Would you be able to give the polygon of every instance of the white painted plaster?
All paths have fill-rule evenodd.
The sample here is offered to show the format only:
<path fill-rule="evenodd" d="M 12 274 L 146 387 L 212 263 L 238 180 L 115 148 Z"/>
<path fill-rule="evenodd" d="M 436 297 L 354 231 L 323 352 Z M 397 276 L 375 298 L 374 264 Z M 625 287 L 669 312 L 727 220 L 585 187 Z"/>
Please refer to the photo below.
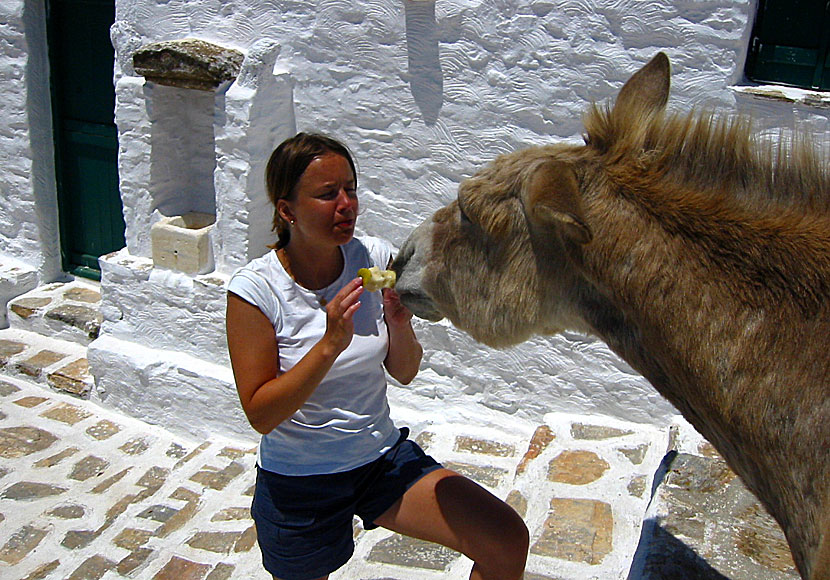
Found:
<path fill-rule="evenodd" d="M 101 312 L 103 316 L 101 335 L 114 337 L 122 341 L 117 345 L 129 348 L 133 344 L 170 353 L 179 353 L 216 364 L 229 365 L 224 333 L 225 287 L 228 277 L 216 274 L 193 276 L 172 270 L 153 267 L 152 259 L 135 257 L 124 250 L 101 258 L 102 272 L 102 293 Z M 105 374 L 109 370 L 101 369 L 99 374 Z"/>
<path fill-rule="evenodd" d="M 131 416 L 140 418 L 178 433 L 186 433 L 199 438 L 208 438 L 215 434 L 219 434 L 254 439 L 256 434 L 248 424 L 237 398 L 231 371 L 226 365 L 216 364 L 183 353 L 144 346 L 133 342 L 122 346 L 117 338 L 104 336 L 92 343 L 86 353 L 95 377 L 96 389 L 93 395 L 94 400 Z"/>
<path fill-rule="evenodd" d="M 3 98 L 0 102 L 0 151 L 2 162 L 0 174 L 0 261 L 19 260 L 37 272 L 39 281 L 48 282 L 60 277 L 60 266 L 50 103 L 48 74 L 44 3 L 4 0 L 0 4 L 0 82 L 2 82 Z M 20 287 L 18 293 L 26 292 L 26 288 Z"/>
<path fill-rule="evenodd" d="M 238 81 L 232 84 L 222 98 L 223 109 L 217 108 L 217 116 L 224 121 L 216 127 L 216 167 L 213 178 L 216 193 L 217 221 L 214 237 L 214 250 L 218 271 L 230 273 L 250 260 L 263 254 L 268 245 L 273 243 L 272 226 L 273 210 L 265 192 L 265 166 L 275 144 L 296 133 L 293 105 L 293 80 L 289 72 L 274 64 L 280 47 L 276 44 L 263 41 L 255 44 L 246 55 Z"/>
<path fill-rule="evenodd" d="M 149 360 L 167 361 L 176 351 L 198 360 L 227 364 L 223 327 L 224 296 L 219 283 L 238 266 L 268 250 L 272 214 L 262 186 L 264 165 L 271 148 L 298 129 L 331 133 L 349 145 L 357 158 L 362 208 L 358 230 L 401 244 L 412 227 L 453 198 L 459 182 L 498 154 L 529 145 L 581 139 L 581 116 L 589 102 L 612 99 L 625 80 L 660 49 L 669 55 L 674 70 L 670 109 L 705 109 L 752 114 L 761 131 L 772 134 L 792 126 L 808 132 L 827 147 L 830 111 L 799 100 L 769 100 L 739 91 L 755 0 L 602 0 L 532 1 L 300 0 L 279 3 L 244 0 L 118 0 L 112 36 L 116 52 L 116 117 L 120 143 L 119 164 L 128 248 L 103 260 L 103 339 L 95 343 L 90 361 L 110 404 L 163 421 L 167 396 L 150 393 L 135 407 L 129 387 L 113 388 L 120 378 L 141 378 L 143 386 L 171 382 Z M 502 417 L 535 424 L 552 412 L 595 414 L 663 425 L 676 413 L 651 387 L 596 339 L 573 335 L 534 339 L 519 347 L 497 351 L 478 345 L 451 325 L 417 322 L 415 327 L 426 350 L 421 372 L 411 386 L 391 388 L 392 400 L 441 416 Z M 31 101 L 44 98 L 20 83 L 39 37 L 26 38 L 21 21 L 23 3 L 0 0 L 0 8 L 10 17 L 0 58 L 5 93 L 0 116 L 0 149 L 10 165 L 0 178 L 0 251 L 40 268 L 57 244 L 39 224 L 56 223 L 56 214 L 30 176 L 34 165 L 52 163 L 45 142 L 33 143 L 27 135 L 35 125 Z M 147 83 L 132 70 L 131 53 L 150 42 L 196 37 L 240 50 L 247 55 L 238 81 L 215 92 L 196 95 Z M 216 273 L 195 278 L 151 268 L 150 228 L 163 214 L 208 209 L 218 215 L 213 236 Z M 224 387 L 209 391 L 230 408 L 235 395 Z M 238 414 L 228 413 L 226 427 L 235 431 Z M 175 364 L 157 365 L 178 377 Z M 196 379 L 188 392 L 199 395 Z"/>
<path fill-rule="evenodd" d="M 5 257 L 0 263 L 0 329 L 8 328 L 8 302 L 19 295 L 35 288 L 37 285 L 38 280 L 36 271 L 25 263 L 9 257 Z"/>

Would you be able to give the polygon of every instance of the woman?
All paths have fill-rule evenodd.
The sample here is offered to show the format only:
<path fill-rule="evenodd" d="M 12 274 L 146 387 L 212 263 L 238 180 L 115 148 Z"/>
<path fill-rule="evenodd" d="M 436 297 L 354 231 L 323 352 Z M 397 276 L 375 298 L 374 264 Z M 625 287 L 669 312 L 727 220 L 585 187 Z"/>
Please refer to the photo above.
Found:
<path fill-rule="evenodd" d="M 347 562 L 353 551 L 352 516 L 359 515 L 367 529 L 381 526 L 397 532 L 444 545 L 465 554 L 474 561 L 471 580 L 509 580 L 522 578 L 528 547 L 528 532 L 520 517 L 507 505 L 474 482 L 444 468 L 407 438 L 408 429 L 397 430 L 390 419 L 384 370 L 401 383 L 411 382 L 418 370 L 423 351 L 410 324 L 411 315 L 394 291 L 366 292 L 356 272 L 361 267 L 387 267 L 392 257 L 391 245 L 381 239 L 353 237 L 359 208 L 355 166 L 349 151 L 337 141 L 321 135 L 301 133 L 283 143 L 273 152 L 266 170 L 266 186 L 275 211 L 273 224 L 279 239 L 274 250 L 237 271 L 228 284 L 227 323 L 228 346 L 240 400 L 251 425 L 261 434 L 256 489 L 252 508 L 265 568 L 278 580 L 306 580 L 323 578 Z"/>

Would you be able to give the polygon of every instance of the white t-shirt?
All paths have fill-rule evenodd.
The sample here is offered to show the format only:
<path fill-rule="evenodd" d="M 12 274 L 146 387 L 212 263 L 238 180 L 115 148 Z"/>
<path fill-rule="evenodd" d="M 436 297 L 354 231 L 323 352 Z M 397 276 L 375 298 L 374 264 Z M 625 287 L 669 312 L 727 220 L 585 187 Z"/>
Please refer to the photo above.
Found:
<path fill-rule="evenodd" d="M 387 384 L 383 364 L 388 348 L 388 332 L 383 316 L 381 292 L 364 292 L 360 299 L 361 304 L 354 317 L 354 336 L 349 346 L 340 354 L 330 371 L 309 398 L 297 412 L 261 438 L 257 461 L 263 469 L 284 475 L 308 475 L 341 472 L 366 464 L 378 458 L 396 443 L 400 435 L 390 417 L 386 394 Z M 330 300 L 347 282 L 355 278 L 359 268 L 375 266 L 386 269 L 392 254 L 391 244 L 378 238 L 361 236 L 340 247 L 344 257 L 344 267 L 340 276 L 327 288 L 314 291 L 299 286 L 285 270 L 274 251 L 252 261 L 235 272 L 228 284 L 228 290 L 259 308 L 273 324 L 278 344 L 280 373 L 290 369 L 322 338 L 326 327 L 326 312 L 319 299 Z"/>

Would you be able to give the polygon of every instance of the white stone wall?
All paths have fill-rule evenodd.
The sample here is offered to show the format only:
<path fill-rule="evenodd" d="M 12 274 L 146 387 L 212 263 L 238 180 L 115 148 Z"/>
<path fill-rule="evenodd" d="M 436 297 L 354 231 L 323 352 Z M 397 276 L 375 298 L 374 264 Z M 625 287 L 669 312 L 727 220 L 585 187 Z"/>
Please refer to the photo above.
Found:
<path fill-rule="evenodd" d="M 44 3 L 20 0 L 2 0 L 0 4 L 0 79 L 3 97 L 0 101 L 0 158 L 3 167 L 0 173 L 0 263 L 30 271 L 43 283 L 60 277 L 60 265 L 49 88 Z M 5 300 L 13 296 L 0 295 L 5 317 Z M 15 287 L 17 293 L 27 290 L 29 284 Z"/>
<path fill-rule="evenodd" d="M 734 110 L 755 114 L 763 130 L 798 125 L 824 138 L 829 130 L 827 111 L 739 95 L 730 87 L 740 83 L 755 2 L 749 1 L 666 2 L 662 0 L 531 1 L 505 0 L 500 2 L 393 0 L 345 3 L 335 0 L 258 3 L 211 0 L 161 3 L 140 0 L 119 2 L 116 16 L 146 42 L 194 36 L 246 51 L 255 40 L 272 39 L 281 46 L 277 66 L 292 79 L 296 129 L 324 131 L 345 140 L 357 156 L 362 205 L 359 229 L 401 243 L 410 229 L 453 197 L 460 181 L 498 154 L 528 145 L 581 138 L 581 115 L 588 103 L 611 98 L 630 74 L 661 49 L 670 55 L 674 71 L 671 107 Z M 487 408 L 534 420 L 551 411 L 599 413 L 647 422 L 662 422 L 675 411 L 600 342 L 581 336 L 538 338 L 512 350 L 496 351 L 480 346 L 447 324 L 415 323 L 426 350 L 422 371 L 412 386 L 392 393 L 426 409 Z"/>
<path fill-rule="evenodd" d="M 752 114 L 763 132 L 795 127 L 808 131 L 827 147 L 830 124 L 829 110 L 783 100 L 762 99 L 739 91 L 755 0 L 500 0 L 492 3 L 472 0 L 358 0 L 290 0 L 283 2 L 252 0 L 118 0 L 114 30 L 121 183 L 127 226 L 127 251 L 110 259 L 113 292 L 104 291 L 104 335 L 122 346 L 98 345 L 99 373 L 107 360 L 129 360 L 130 340 L 171 352 L 181 337 L 181 351 L 202 360 L 227 361 L 223 345 L 205 338 L 223 332 L 221 307 L 215 305 L 216 290 L 195 280 L 191 289 L 177 278 L 118 269 L 116 264 L 134 264 L 150 257 L 150 226 L 158 219 L 159 201 L 174 206 L 175 188 L 159 177 L 164 193 L 149 191 L 153 175 L 152 122 L 165 111 L 152 110 L 153 98 L 168 91 L 147 84 L 131 70 L 131 53 L 150 42 L 196 37 L 243 51 L 247 62 L 240 80 L 213 96 L 213 132 L 199 119 L 206 140 L 216 149 L 212 191 L 191 193 L 213 195 L 218 221 L 213 240 L 218 279 L 267 249 L 271 216 L 260 176 L 268 153 L 287 134 L 297 129 L 331 133 L 349 145 L 357 157 L 362 208 L 358 229 L 400 244 L 412 227 L 453 198 L 459 182 L 498 154 L 529 145 L 581 139 L 581 117 L 588 103 L 612 98 L 625 80 L 657 51 L 666 51 L 673 64 L 672 109 L 700 108 Z M 675 410 L 599 341 L 575 335 L 535 339 L 513 349 L 497 351 L 480 346 L 448 324 L 415 323 L 426 352 L 421 373 L 410 387 L 392 389 L 393 399 L 427 411 L 469 417 L 495 415 L 538 421 L 547 412 L 599 413 L 642 422 L 663 423 Z M 0 150 L 20 166 L 4 174 L 0 235 L 19 256 L 47 252 L 28 231 L 38 212 L 29 169 L 35 160 L 49 157 L 45 147 L 27 150 L 26 95 L 12 91 L 3 102 Z M 153 310 L 160 297 L 183 288 L 188 292 L 213 292 L 210 312 L 195 335 L 163 329 L 176 321 L 166 301 L 160 317 L 138 315 Z M 22 38 L 11 38 L 0 52 L 4 88 L 15 86 L 27 53 Z M 197 144 L 201 161 L 183 173 L 210 187 L 203 144 Z M 179 324 L 186 330 L 196 315 L 183 306 Z M 20 16 L 21 4 L 2 0 L 0 5 Z M 137 285 L 132 292 L 116 288 L 126 280 Z M 210 103 L 197 102 L 201 112 L 209 116 Z M 8 196 L 7 180 L 15 181 L 15 196 Z M 145 350 L 131 358 L 146 360 Z"/>

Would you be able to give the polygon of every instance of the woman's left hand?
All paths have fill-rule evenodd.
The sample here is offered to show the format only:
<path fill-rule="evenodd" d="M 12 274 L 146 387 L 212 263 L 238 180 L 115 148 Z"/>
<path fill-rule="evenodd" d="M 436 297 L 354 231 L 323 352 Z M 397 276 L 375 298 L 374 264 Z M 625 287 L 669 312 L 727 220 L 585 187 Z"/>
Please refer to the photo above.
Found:
<path fill-rule="evenodd" d="M 410 310 L 403 305 L 397 292 L 392 289 L 383 289 L 383 302 L 384 314 L 389 334 L 389 348 L 384 363 L 389 374 L 402 384 L 407 384 L 412 381 L 418 372 L 423 353 L 423 349 L 419 343 L 410 322 L 413 315 Z"/>
<path fill-rule="evenodd" d="M 386 319 L 387 325 L 398 327 L 408 324 L 413 316 L 410 310 L 403 305 L 397 292 L 393 289 L 382 289 L 384 313 Z"/>

